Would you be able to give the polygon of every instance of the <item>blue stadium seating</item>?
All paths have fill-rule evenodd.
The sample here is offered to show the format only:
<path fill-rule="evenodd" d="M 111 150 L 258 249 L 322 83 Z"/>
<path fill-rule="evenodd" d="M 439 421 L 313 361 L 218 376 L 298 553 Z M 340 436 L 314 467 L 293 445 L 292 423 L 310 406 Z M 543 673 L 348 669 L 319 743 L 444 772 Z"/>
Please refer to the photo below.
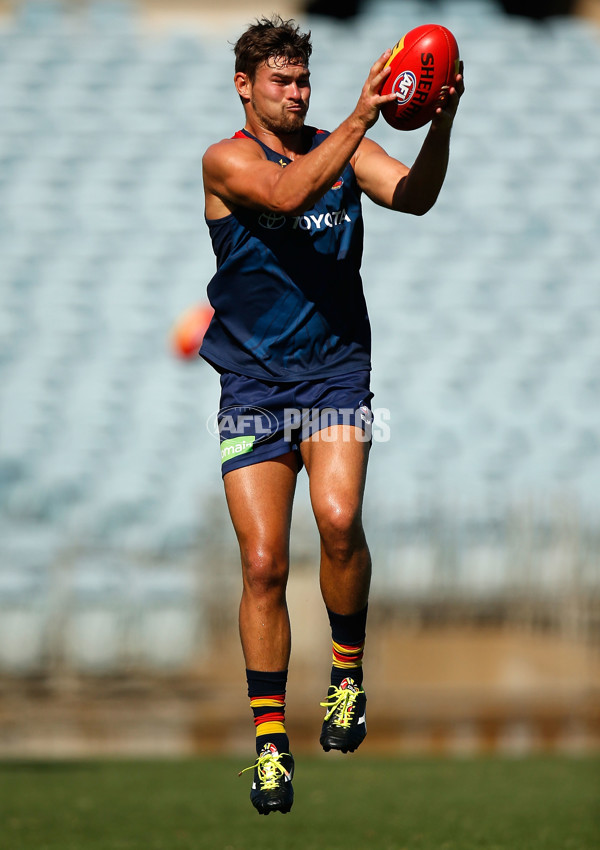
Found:
<path fill-rule="evenodd" d="M 27 2 L 0 33 L 0 505 L 0 607 L 22 635 L 21 600 L 32 580 L 26 569 L 18 591 L 9 573 L 36 552 L 36 564 L 50 570 L 80 551 L 97 565 L 115 558 L 157 558 L 184 565 L 211 529 L 204 506 L 216 500 L 225 514 L 216 444 L 204 425 L 218 403 L 218 378 L 203 362 L 181 363 L 169 351 L 169 331 L 180 312 L 203 298 L 214 264 L 203 219 L 201 156 L 207 145 L 241 125 L 242 113 L 232 85 L 231 31 L 219 38 L 176 32 L 149 36 L 142 32 L 132 4 L 95 2 L 73 17 L 62 2 Z M 375 406 L 389 409 L 391 439 L 373 447 L 366 512 L 379 564 L 374 590 L 423 593 L 436 582 L 422 555 L 423 541 L 407 552 L 400 517 L 421 516 L 424 504 L 456 513 L 457 523 L 485 504 L 506 511 L 533 504 L 541 516 L 565 499 L 583 516 L 594 516 L 600 477 L 600 296 L 598 286 L 600 214 L 600 116 L 594 107 L 600 46 L 596 35 L 580 20 L 560 19 L 544 25 L 502 16 L 494 4 L 478 0 L 436 3 L 373 0 L 368 14 L 351 23 L 309 18 L 314 43 L 312 120 L 330 127 L 350 112 L 371 62 L 391 40 L 432 16 L 455 31 L 465 58 L 468 88 L 454 132 L 448 181 L 435 208 L 424 218 L 398 217 L 365 201 L 367 232 L 363 273 L 374 333 Z M 491 588 L 512 582 L 494 546 L 471 550 L 464 534 L 465 559 L 456 583 Z M 380 120 L 370 135 L 403 160 L 412 162 L 426 130 L 398 134 Z M 35 614 L 38 643 L 15 655 L 13 668 L 29 669 L 41 662 L 46 613 L 43 604 Z M 117 662 L 111 651 L 95 658 L 93 636 L 77 634 L 78 664 L 99 670 Z M 578 67 L 577 83 L 561 96 L 556 77 L 564 67 Z M 106 637 L 121 626 L 98 614 L 96 626 Z M 471 581 L 468 564 L 486 564 Z M 30 555 L 13 554 L 26 537 Z M 307 498 L 300 493 L 298 511 L 309 512 Z M 178 654 L 165 648 L 164 664 Z M 186 619 L 188 636 L 199 626 Z"/>

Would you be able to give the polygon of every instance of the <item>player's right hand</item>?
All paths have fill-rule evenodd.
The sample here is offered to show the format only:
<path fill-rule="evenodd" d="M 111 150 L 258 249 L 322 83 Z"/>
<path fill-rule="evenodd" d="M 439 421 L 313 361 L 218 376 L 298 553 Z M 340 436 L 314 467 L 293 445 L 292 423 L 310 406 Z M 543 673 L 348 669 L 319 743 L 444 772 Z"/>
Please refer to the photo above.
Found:
<path fill-rule="evenodd" d="M 384 82 L 391 70 L 386 64 L 391 54 L 391 50 L 389 47 L 376 61 L 371 68 L 354 111 L 353 115 L 364 124 L 366 130 L 374 125 L 378 119 L 381 108 L 385 103 L 395 101 L 396 93 L 381 96 L 380 92 Z"/>

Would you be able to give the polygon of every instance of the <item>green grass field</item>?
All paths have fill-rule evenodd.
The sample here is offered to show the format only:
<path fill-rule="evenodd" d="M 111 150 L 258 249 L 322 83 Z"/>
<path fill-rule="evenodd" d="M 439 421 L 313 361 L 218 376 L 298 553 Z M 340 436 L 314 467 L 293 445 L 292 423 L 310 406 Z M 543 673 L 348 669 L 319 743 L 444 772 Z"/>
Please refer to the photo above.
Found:
<path fill-rule="evenodd" d="M 333 754 L 323 758 L 298 757 L 295 784 L 296 800 L 291 814 L 260 817 L 248 800 L 250 773 L 238 779 L 237 772 L 245 763 L 228 759 L 169 761 L 18 762 L 0 763 L 0 848 L 8 850 L 185 850 L 196 848 L 218 850 L 430 850 L 598 850 L 600 846 L 600 760 L 554 757 L 518 759 L 408 759 L 386 760 Z"/>

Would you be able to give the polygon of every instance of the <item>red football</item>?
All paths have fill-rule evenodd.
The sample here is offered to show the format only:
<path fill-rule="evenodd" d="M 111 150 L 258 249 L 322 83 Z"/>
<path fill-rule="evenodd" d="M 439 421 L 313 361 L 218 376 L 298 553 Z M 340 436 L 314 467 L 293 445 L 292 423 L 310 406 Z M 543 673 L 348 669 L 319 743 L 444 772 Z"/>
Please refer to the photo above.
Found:
<path fill-rule="evenodd" d="M 459 67 L 459 50 L 456 40 L 451 32 L 441 25 L 427 24 L 412 29 L 396 44 L 387 63 L 392 69 L 381 90 L 381 94 L 397 93 L 397 100 L 384 105 L 381 111 L 384 118 L 392 127 L 402 130 L 412 130 L 423 126 L 433 118 L 443 86 L 453 83 Z"/>

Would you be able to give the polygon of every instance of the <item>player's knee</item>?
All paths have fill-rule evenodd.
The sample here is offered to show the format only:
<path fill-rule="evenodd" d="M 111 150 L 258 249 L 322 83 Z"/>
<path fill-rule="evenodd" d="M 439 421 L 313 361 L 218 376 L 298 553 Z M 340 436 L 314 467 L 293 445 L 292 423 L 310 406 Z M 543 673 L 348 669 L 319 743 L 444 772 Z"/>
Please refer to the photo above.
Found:
<path fill-rule="evenodd" d="M 265 549 L 256 549 L 246 552 L 243 559 L 244 585 L 253 595 L 261 596 L 280 595 L 284 594 L 288 575 L 288 567 L 287 558 Z"/>
<path fill-rule="evenodd" d="M 341 505 L 333 502 L 328 505 L 327 509 L 321 516 L 319 520 L 319 529 L 323 544 L 330 557 L 342 562 L 349 560 L 357 551 L 365 545 L 364 533 L 360 514 L 350 506 Z"/>

